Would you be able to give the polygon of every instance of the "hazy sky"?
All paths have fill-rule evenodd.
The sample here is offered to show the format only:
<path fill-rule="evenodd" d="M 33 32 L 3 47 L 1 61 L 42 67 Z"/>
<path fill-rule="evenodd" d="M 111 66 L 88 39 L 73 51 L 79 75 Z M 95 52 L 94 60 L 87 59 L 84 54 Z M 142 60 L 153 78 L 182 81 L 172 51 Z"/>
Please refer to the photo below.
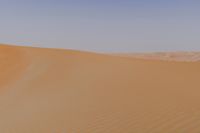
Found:
<path fill-rule="evenodd" d="M 30 46 L 55 47 L 94 51 L 111 52 L 132 52 L 155 51 L 176 51 L 187 50 L 200 51 L 200 0 L 0 0 L 0 43 L 17 44 Z"/>

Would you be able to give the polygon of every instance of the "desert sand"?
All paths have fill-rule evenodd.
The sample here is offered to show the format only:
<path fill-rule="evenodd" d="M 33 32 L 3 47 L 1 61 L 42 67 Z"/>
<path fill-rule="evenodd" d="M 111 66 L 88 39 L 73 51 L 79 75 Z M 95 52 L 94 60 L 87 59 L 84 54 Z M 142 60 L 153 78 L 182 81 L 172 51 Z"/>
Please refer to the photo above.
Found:
<path fill-rule="evenodd" d="M 140 58 L 130 55 L 127 56 L 103 54 L 70 50 L 24 47 L 4 45 L 0 45 L 0 71 L 0 103 L 1 107 L 0 112 L 0 133 L 200 133 L 200 64 L 195 53 L 191 54 L 179 53 L 178 56 L 167 56 L 167 59 L 154 54 L 153 57 L 145 55 Z"/>

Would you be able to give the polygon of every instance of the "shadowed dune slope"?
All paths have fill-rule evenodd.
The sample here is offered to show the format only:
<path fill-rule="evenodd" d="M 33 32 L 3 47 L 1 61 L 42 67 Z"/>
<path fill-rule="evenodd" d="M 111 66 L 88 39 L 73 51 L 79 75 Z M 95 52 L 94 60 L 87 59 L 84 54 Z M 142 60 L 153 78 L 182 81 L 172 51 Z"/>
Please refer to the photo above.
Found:
<path fill-rule="evenodd" d="M 139 59 L 126 57 L 115 56 L 68 50 L 33 48 L 0 45 L 0 68 L 1 72 L 0 77 L 0 103 L 1 107 L 0 112 L 0 132 L 3 133 L 96 133 L 200 133 L 200 127 L 200 62 L 182 62 Z"/>

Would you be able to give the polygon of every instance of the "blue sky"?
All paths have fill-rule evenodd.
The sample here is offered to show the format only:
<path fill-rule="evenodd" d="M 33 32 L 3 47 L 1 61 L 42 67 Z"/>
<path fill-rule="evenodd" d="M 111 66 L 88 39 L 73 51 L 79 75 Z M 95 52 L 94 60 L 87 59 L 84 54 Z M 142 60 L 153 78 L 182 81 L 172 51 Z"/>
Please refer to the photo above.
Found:
<path fill-rule="evenodd" d="M 196 0 L 117 0 L 0 0 L 0 15 L 1 19 L 0 24 L 0 42 L 4 43 L 31 46 L 50 47 L 54 47 L 105 52 L 123 52 L 168 51 L 200 51 L 200 14 L 200 1 Z"/>

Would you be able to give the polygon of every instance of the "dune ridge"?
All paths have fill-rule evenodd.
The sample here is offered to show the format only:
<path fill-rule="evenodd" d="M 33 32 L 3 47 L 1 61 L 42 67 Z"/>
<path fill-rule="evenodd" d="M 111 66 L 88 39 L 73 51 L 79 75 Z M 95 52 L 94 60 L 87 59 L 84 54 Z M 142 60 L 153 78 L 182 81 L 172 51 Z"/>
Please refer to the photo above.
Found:
<path fill-rule="evenodd" d="M 78 51 L 40 48 L 22 47 L 16 46 L 0 45 L 0 68 L 1 72 L 0 77 L 0 86 L 2 91 L 0 93 L 0 103 L 1 107 L 0 114 L 0 132 L 5 133 L 50 133 L 56 132 L 89 133 L 159 133 L 163 132 L 170 133 L 196 133 L 200 132 L 200 98 L 200 85 L 199 81 L 200 77 L 200 62 L 195 60 L 191 62 L 178 61 L 166 61 L 125 57 L 120 55 L 117 56 Z"/>

